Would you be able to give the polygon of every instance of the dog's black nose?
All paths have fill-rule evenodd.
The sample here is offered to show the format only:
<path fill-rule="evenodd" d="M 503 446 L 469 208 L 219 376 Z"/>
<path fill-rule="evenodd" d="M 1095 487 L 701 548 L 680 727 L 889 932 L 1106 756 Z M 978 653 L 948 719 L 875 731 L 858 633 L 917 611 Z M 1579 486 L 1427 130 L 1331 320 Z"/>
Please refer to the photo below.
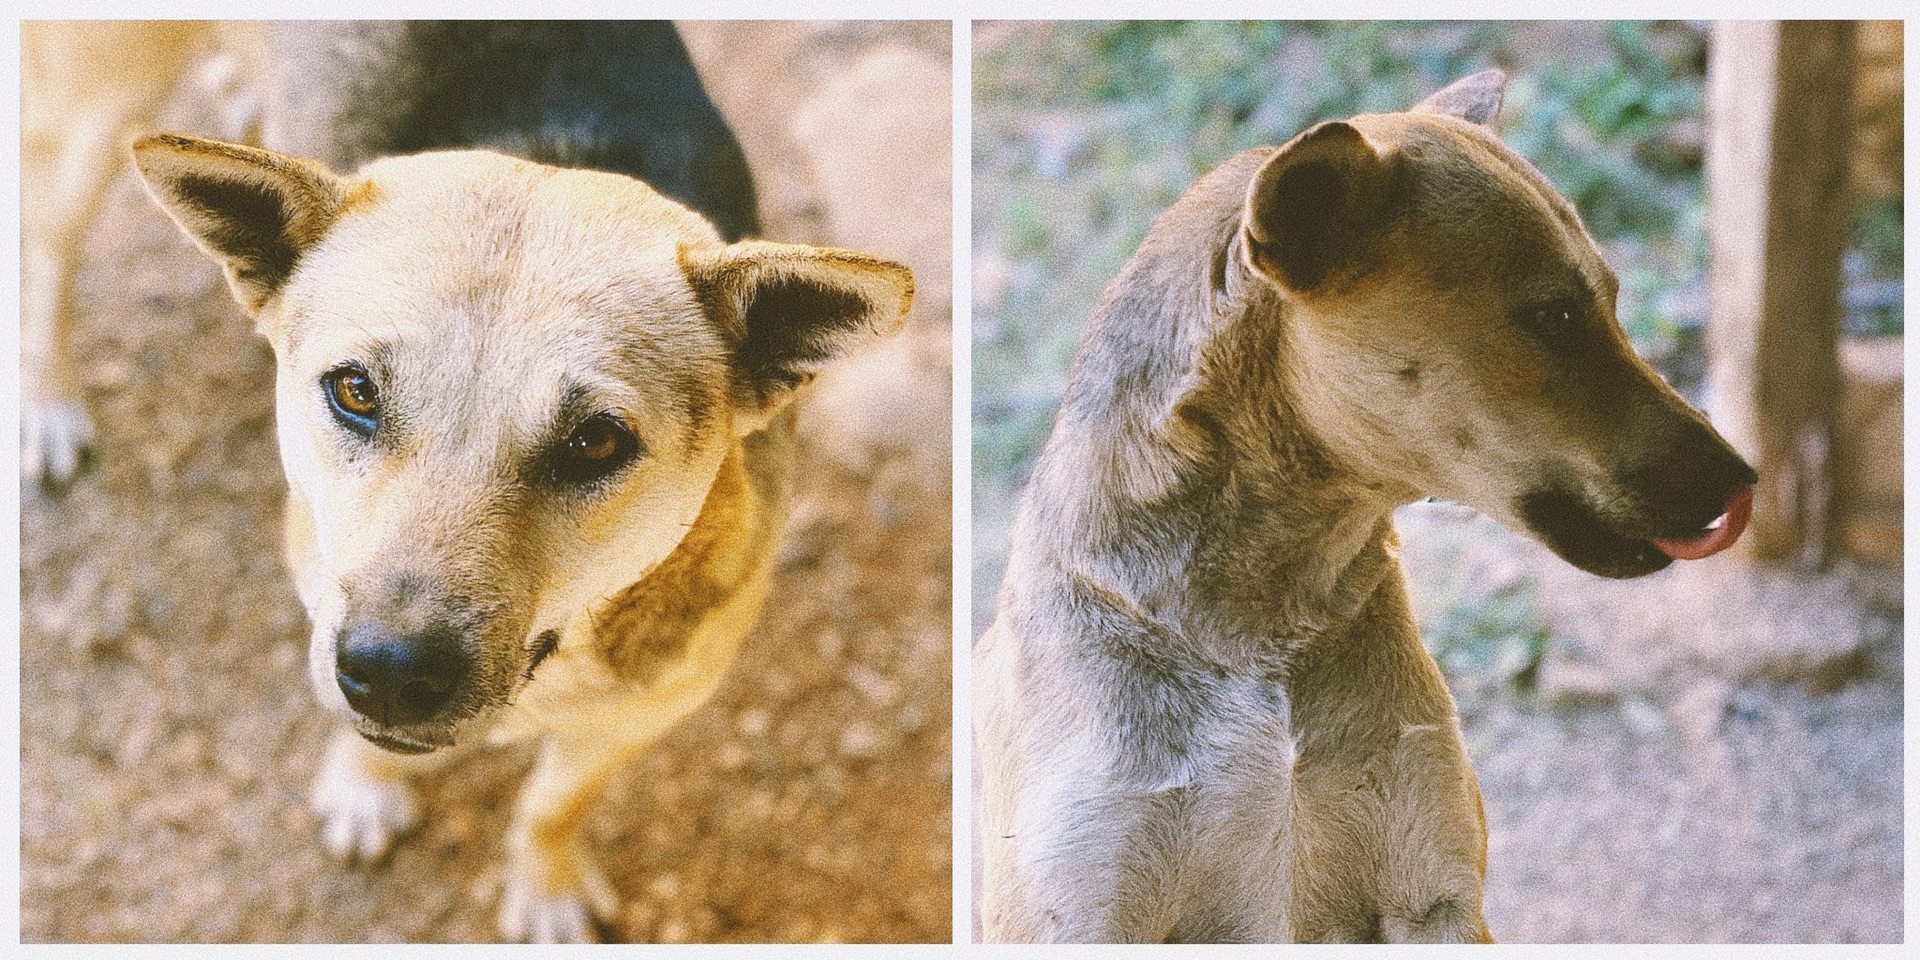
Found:
<path fill-rule="evenodd" d="M 360 714 L 386 725 L 406 725 L 429 719 L 446 706 L 467 674 L 467 659 L 455 634 L 437 631 L 415 636 L 394 635 L 376 623 L 361 623 L 341 633 L 336 649 L 336 679 L 350 706 Z"/>

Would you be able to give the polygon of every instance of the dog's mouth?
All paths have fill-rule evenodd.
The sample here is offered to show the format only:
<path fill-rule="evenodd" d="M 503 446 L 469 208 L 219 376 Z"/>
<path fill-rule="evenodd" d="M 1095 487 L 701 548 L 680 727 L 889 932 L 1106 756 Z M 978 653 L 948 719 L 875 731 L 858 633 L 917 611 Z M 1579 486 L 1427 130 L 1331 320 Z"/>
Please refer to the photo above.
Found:
<path fill-rule="evenodd" d="M 1724 512 L 1700 530 L 1684 537 L 1657 537 L 1650 539 L 1655 547 L 1672 559 L 1681 560 L 1697 560 L 1716 554 L 1730 547 L 1743 533 L 1751 519 L 1755 492 L 1755 485 L 1747 484 L 1738 488 L 1731 497 Z"/>
<path fill-rule="evenodd" d="M 372 729 L 362 723 L 354 723 L 355 730 L 365 739 L 383 749 L 396 753 L 414 755 L 426 754 L 452 745 L 451 739 L 439 741 L 429 741 L 413 739 L 397 735 L 391 731 Z"/>
<path fill-rule="evenodd" d="M 1608 519 L 1579 496 L 1555 485 L 1537 489 L 1519 498 L 1518 508 L 1530 531 L 1558 555 L 1582 570 L 1602 576 L 1622 579 L 1646 575 L 1665 568 L 1675 560 L 1697 560 L 1717 554 L 1731 546 L 1743 534 L 1752 516 L 1754 484 L 1745 482 L 1729 492 L 1715 516 L 1701 523 L 1697 518 L 1635 528 Z"/>

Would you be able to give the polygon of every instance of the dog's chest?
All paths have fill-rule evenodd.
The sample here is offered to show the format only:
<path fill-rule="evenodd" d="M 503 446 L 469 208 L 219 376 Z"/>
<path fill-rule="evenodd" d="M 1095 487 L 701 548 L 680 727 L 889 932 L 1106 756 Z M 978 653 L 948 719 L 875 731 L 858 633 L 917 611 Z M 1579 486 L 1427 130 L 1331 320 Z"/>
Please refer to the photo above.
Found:
<path fill-rule="evenodd" d="M 1294 769 L 1299 755 L 1285 689 L 1275 682 L 1228 683 L 1213 691 L 1206 720 L 1196 728 L 1189 760 L 1193 781 L 1184 789 L 1183 828 L 1186 850 L 1176 874 L 1181 906 L 1168 940 L 1272 942 L 1291 938 L 1288 911 L 1293 860 L 1295 800 Z"/>

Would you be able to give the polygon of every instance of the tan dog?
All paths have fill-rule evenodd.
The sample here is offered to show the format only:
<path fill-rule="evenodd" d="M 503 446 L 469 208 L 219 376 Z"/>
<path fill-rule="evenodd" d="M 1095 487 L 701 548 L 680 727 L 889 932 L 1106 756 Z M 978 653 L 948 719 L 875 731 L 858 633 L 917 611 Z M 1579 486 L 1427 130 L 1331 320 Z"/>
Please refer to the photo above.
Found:
<path fill-rule="evenodd" d="M 514 938 L 585 940 L 620 904 L 578 843 L 583 816 L 609 775 L 710 696 L 762 604 L 785 516 L 793 462 L 791 398 L 826 363 L 900 327 L 912 294 L 906 267 L 851 252 L 754 241 L 727 244 L 706 219 L 625 175 L 554 168 L 483 151 L 447 151 L 376 160 L 348 177 L 311 162 L 233 144 L 165 134 L 138 142 L 134 158 L 154 198 L 226 271 L 232 290 L 278 355 L 277 436 L 290 483 L 287 552 L 312 623 L 310 677 L 321 700 L 349 721 L 334 741 L 315 790 L 330 846 L 345 855 L 376 859 L 418 816 L 407 777 L 483 736 L 541 736 L 541 753 L 510 826 L 501 929 Z"/>
<path fill-rule="evenodd" d="M 22 21 L 21 26 L 21 159 L 22 207 L 21 342 L 22 349 L 21 468 L 29 482 L 59 484 L 78 471 L 94 434 L 68 354 L 69 311 L 80 244 L 110 185 L 125 169 L 126 147 L 138 130 L 151 129 L 153 111 L 198 64 L 198 80 L 225 103 L 225 134 L 238 139 L 256 121 L 260 98 L 244 86 L 258 68 L 248 57 L 259 45 L 244 25 L 188 21 Z"/>
<path fill-rule="evenodd" d="M 1412 111 L 1319 124 L 1282 146 L 1238 155 L 1197 183 L 1156 225 L 1099 304 L 1019 515 L 997 620 L 976 648 L 975 717 L 982 780 L 983 928 L 987 940 L 1483 941 L 1484 821 L 1453 704 L 1409 614 L 1390 510 L 1429 493 L 1475 506 L 1595 574 L 1631 577 L 1726 547 L 1745 526 L 1755 473 L 1633 353 L 1613 318 L 1616 283 L 1568 202 L 1488 131 L 1505 79 L 1488 71 L 1445 89 Z"/>

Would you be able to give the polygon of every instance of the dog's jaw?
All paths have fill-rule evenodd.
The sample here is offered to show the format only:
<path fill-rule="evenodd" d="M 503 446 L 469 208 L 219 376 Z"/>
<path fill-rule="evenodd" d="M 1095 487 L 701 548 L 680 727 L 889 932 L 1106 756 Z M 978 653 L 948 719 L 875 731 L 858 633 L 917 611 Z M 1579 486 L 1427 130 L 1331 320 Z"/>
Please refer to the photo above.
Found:
<path fill-rule="evenodd" d="M 381 732 L 369 731 L 356 722 L 355 729 L 362 737 L 383 749 L 396 753 L 412 755 L 426 754 L 448 746 L 452 746 L 452 741 L 442 744 L 421 744 Z"/>
<path fill-rule="evenodd" d="M 1517 508 L 1526 530 L 1569 563 L 1587 572 L 1610 578 L 1627 579 L 1656 572 L 1668 566 L 1673 559 L 1659 550 L 1649 538 L 1631 536 L 1620 532 L 1582 498 L 1560 487 L 1548 486 L 1529 492 L 1519 499 Z"/>

